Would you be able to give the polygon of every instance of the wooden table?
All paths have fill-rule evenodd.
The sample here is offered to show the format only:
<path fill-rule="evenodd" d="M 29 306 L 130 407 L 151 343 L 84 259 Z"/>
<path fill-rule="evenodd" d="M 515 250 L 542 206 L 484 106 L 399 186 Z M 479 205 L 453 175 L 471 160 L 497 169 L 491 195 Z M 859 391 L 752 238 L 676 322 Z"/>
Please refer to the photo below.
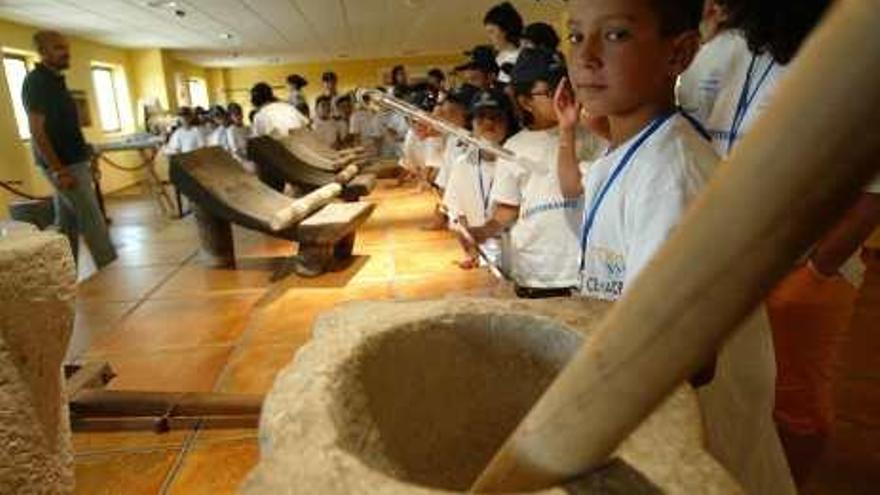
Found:
<path fill-rule="evenodd" d="M 171 217 L 182 217 L 180 205 L 173 200 L 166 191 L 164 185 L 156 170 L 156 160 L 165 140 L 159 136 L 148 134 L 136 134 L 113 141 L 93 145 L 94 153 L 91 160 L 97 194 L 100 207 L 106 219 L 106 210 L 104 204 L 103 194 L 100 187 L 100 166 L 101 162 L 119 170 L 134 173 L 144 171 L 144 179 L 142 183 L 158 205 L 162 214 Z M 141 160 L 140 164 L 132 167 L 120 165 L 107 156 L 112 152 L 137 151 Z"/>

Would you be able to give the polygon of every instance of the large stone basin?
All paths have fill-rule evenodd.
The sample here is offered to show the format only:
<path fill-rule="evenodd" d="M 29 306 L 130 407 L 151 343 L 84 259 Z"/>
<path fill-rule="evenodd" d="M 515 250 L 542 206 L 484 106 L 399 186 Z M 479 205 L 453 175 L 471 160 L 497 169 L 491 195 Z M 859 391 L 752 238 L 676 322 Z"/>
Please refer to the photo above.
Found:
<path fill-rule="evenodd" d="M 602 303 L 559 301 L 534 302 L 458 299 L 441 301 L 352 303 L 323 315 L 315 325 L 313 340 L 300 351 L 292 364 L 280 373 L 264 405 L 260 431 L 262 460 L 242 486 L 246 495 L 291 494 L 428 494 L 465 492 L 491 457 L 554 378 L 608 307 Z M 683 387 L 626 441 L 608 467 L 566 485 L 541 491 L 548 494 L 741 493 L 734 481 L 702 448 L 700 416 L 692 390 Z"/>

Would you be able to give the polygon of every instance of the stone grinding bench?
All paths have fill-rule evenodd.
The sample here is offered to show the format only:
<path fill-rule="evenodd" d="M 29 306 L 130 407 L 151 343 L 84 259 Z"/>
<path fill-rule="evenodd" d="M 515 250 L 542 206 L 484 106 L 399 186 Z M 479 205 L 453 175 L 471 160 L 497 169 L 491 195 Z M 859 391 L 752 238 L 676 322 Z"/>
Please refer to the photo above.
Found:
<path fill-rule="evenodd" d="M 365 222 L 375 208 L 375 204 L 363 202 L 333 202 L 342 192 L 342 186 L 336 182 L 331 182 L 298 199 L 292 199 L 268 187 L 256 177 L 245 172 L 233 157 L 219 147 L 211 147 L 172 157 L 170 173 L 172 182 L 193 204 L 203 252 L 209 263 L 215 266 L 235 267 L 234 246 L 231 225 L 235 224 L 279 238 L 299 242 L 299 253 L 294 259 L 294 269 L 299 275 L 308 277 L 321 275 L 333 267 L 336 261 L 347 259 L 351 256 L 357 228 Z"/>
<path fill-rule="evenodd" d="M 263 181 L 276 189 L 282 188 L 284 183 L 288 183 L 305 192 L 309 192 L 331 183 L 338 183 L 343 186 L 342 197 L 351 202 L 370 194 L 376 185 L 376 176 L 371 174 L 361 174 L 360 169 L 367 164 L 367 159 L 359 154 L 340 155 L 330 158 L 313 149 L 308 145 L 301 142 L 294 135 L 280 140 L 267 136 L 258 137 L 248 140 L 248 157 L 258 166 L 258 173 Z"/>

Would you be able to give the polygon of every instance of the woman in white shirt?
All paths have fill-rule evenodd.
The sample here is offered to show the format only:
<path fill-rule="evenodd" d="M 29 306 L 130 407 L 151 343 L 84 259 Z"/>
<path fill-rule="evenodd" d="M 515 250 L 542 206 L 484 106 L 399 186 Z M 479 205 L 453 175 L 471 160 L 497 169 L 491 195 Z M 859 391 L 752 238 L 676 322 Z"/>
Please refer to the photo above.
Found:
<path fill-rule="evenodd" d="M 510 83 L 510 73 L 520 54 L 520 41 L 524 27 L 523 19 L 514 6 L 509 2 L 504 2 L 493 7 L 486 13 L 483 23 L 492 44 L 497 52 L 496 62 L 500 70 L 498 77 L 498 81 L 504 84 Z"/>
<path fill-rule="evenodd" d="M 293 130 L 305 127 L 309 124 L 309 120 L 289 103 L 280 101 L 276 98 L 271 87 L 262 82 L 255 85 L 251 91 L 251 103 L 257 111 L 254 116 L 252 129 L 254 136 L 262 136 L 285 137 Z"/>

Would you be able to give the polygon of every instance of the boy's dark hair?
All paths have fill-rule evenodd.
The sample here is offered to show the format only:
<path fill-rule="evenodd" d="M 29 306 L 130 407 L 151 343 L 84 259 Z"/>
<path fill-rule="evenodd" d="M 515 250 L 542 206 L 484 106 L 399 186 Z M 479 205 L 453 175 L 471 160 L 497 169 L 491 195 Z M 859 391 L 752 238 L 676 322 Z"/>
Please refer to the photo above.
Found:
<path fill-rule="evenodd" d="M 254 107 L 258 108 L 266 104 L 277 101 L 271 86 L 264 82 L 259 82 L 251 88 L 251 102 Z"/>
<path fill-rule="evenodd" d="M 397 65 L 392 68 L 390 75 L 391 79 L 392 85 L 397 85 L 398 83 L 397 79 L 401 73 L 405 73 L 406 70 L 404 65 Z"/>
<path fill-rule="evenodd" d="M 702 19 L 704 0 L 650 0 L 660 20 L 660 30 L 662 35 L 666 36 L 673 35 L 677 35 L 687 31 L 698 30 Z"/>
<path fill-rule="evenodd" d="M 337 96 L 336 103 L 337 107 L 341 105 L 346 103 L 351 104 L 355 103 L 354 102 L 352 95 L 349 93 L 347 93 L 338 97 Z"/>
<path fill-rule="evenodd" d="M 322 74 L 321 78 L 322 82 L 337 82 L 338 78 L 335 72 L 331 71 L 326 71 Z"/>
<path fill-rule="evenodd" d="M 484 25 L 491 24 L 498 26 L 505 34 L 507 41 L 518 46 L 524 26 L 523 20 L 521 16 L 514 6 L 509 2 L 503 2 L 491 8 L 485 15 L 483 22 Z"/>
<path fill-rule="evenodd" d="M 446 77 L 444 73 L 441 69 L 437 68 L 432 68 L 434 69 L 429 70 L 427 74 L 430 77 L 436 78 L 440 81 L 445 81 Z"/>
<path fill-rule="evenodd" d="M 796 55 L 804 41 L 823 16 L 832 0 L 779 0 L 775 1 L 743 0 L 715 0 L 718 4 L 727 10 L 729 18 L 728 24 L 731 28 L 740 30 L 744 33 L 751 51 L 755 53 L 769 53 L 776 62 L 784 65 L 789 63 Z"/>
<path fill-rule="evenodd" d="M 229 115 L 236 114 L 242 115 L 243 111 L 242 107 L 238 103 L 232 102 L 227 107 L 227 112 Z"/>
<path fill-rule="evenodd" d="M 298 74 L 290 74 L 286 79 L 287 83 L 291 86 L 295 88 L 296 90 L 300 90 L 308 85 L 308 81 L 305 78 Z"/>

